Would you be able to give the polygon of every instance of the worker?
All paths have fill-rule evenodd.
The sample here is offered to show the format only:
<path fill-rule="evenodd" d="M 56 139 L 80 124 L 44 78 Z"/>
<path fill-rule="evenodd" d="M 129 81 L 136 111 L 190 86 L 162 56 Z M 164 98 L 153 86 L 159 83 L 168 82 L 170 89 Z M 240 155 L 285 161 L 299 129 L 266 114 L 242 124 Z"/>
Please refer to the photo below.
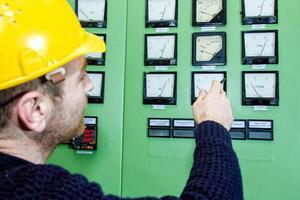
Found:
<path fill-rule="evenodd" d="M 78 136 L 85 130 L 83 116 L 87 101 L 86 94 L 94 88 L 85 70 L 86 64 L 85 55 L 92 52 L 105 52 L 105 43 L 98 37 L 85 31 L 80 25 L 76 16 L 66 0 L 0 0 L 0 149 L 0 200 L 7 200 L 47 199 L 51 200 L 64 199 L 117 200 L 123 198 L 103 193 L 99 184 L 90 182 L 82 175 L 72 174 L 61 167 L 46 163 L 57 145 L 62 142 Z M 180 196 L 151 197 L 135 198 L 141 200 L 153 200 L 157 199 L 170 200 L 239 200 L 243 199 L 241 174 L 237 158 L 231 144 L 231 140 L 228 133 L 233 119 L 230 103 L 221 87 L 220 82 L 214 81 L 210 91 L 202 91 L 193 106 L 193 114 L 197 124 L 195 140 L 196 144 L 192 169 L 186 184 Z"/>

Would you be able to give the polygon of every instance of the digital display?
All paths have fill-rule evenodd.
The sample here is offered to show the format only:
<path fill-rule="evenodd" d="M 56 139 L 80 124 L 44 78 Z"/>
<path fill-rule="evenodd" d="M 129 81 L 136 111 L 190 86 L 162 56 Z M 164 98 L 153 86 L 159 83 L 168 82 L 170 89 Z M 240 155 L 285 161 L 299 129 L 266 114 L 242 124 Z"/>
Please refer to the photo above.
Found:
<path fill-rule="evenodd" d="M 85 117 L 85 123 L 86 127 L 83 134 L 81 136 L 74 138 L 73 139 L 71 143 L 73 149 L 80 150 L 96 150 L 97 148 L 97 132 L 98 134 L 97 127 L 97 117 Z"/>

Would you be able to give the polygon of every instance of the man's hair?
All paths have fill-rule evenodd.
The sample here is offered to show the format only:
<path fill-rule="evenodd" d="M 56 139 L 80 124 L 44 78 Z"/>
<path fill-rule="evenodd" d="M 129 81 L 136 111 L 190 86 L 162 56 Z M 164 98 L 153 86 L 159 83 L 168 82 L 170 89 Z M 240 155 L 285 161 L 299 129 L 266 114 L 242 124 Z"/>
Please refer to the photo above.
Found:
<path fill-rule="evenodd" d="M 0 91 L 0 132 L 7 125 L 8 125 L 9 120 L 11 117 L 11 112 L 13 107 L 17 101 L 17 99 L 26 93 L 32 91 L 38 91 L 44 94 L 47 94 L 54 103 L 56 97 L 60 96 L 59 95 L 59 91 L 57 87 L 50 81 L 47 81 L 47 80 L 43 78 L 39 78 L 15 87 Z"/>

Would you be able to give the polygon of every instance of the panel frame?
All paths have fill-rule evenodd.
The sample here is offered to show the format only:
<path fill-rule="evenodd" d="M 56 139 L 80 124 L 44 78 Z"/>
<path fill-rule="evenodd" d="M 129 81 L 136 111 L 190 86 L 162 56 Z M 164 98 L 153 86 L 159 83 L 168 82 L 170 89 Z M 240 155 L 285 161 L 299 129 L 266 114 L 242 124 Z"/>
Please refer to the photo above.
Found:
<path fill-rule="evenodd" d="M 252 65 L 269 64 L 278 64 L 279 60 L 278 40 L 278 30 L 258 30 L 254 31 L 242 31 L 242 64 L 245 65 Z M 244 35 L 248 33 L 271 33 L 269 32 L 275 33 L 275 55 L 273 56 L 263 56 L 247 57 L 246 55 L 245 42 Z"/>
<path fill-rule="evenodd" d="M 146 1 L 145 18 L 145 27 L 148 28 L 153 28 L 170 27 L 177 27 L 178 25 L 178 0 L 175 0 L 175 19 L 173 20 L 154 21 L 150 21 L 149 19 L 148 6 L 148 1 L 150 0 L 144 0 Z"/>
<path fill-rule="evenodd" d="M 143 97 L 143 104 L 160 105 L 176 105 L 177 101 L 177 72 L 173 72 L 170 71 L 166 72 L 144 72 L 144 76 Z M 174 86 L 173 97 L 147 97 L 147 80 L 146 78 L 148 74 L 174 74 Z"/>
<path fill-rule="evenodd" d="M 223 7 L 222 11 L 209 22 L 197 22 L 196 19 L 197 11 L 196 6 L 197 0 L 193 0 L 192 9 L 192 26 L 197 27 L 217 26 L 225 26 L 227 22 L 227 2 L 226 0 L 222 0 L 222 3 Z"/>
<path fill-rule="evenodd" d="M 277 0 L 273 0 L 275 1 L 274 8 L 274 15 L 272 16 L 264 16 L 258 17 L 260 16 L 254 17 L 246 17 L 245 8 L 245 0 L 241 0 L 242 5 L 242 9 L 241 13 L 242 17 L 242 24 L 244 25 L 261 24 L 278 24 L 278 2 Z"/>
<path fill-rule="evenodd" d="M 177 33 L 162 33 L 160 34 L 145 34 L 144 43 L 144 65 L 147 66 L 154 66 L 161 65 L 166 66 L 173 65 L 177 65 L 177 51 L 178 37 Z M 149 36 L 175 36 L 174 53 L 174 58 L 168 59 L 148 59 L 148 50 L 147 37 Z"/>
<path fill-rule="evenodd" d="M 88 103 L 97 104 L 95 103 L 99 104 L 103 104 L 104 103 L 105 85 L 105 72 L 103 71 L 88 71 L 85 73 L 92 74 L 102 74 L 102 81 L 101 88 L 101 92 L 100 96 L 88 96 Z"/>
<path fill-rule="evenodd" d="M 196 74 L 223 74 L 225 79 L 224 84 L 223 82 L 224 87 L 224 91 L 227 92 L 227 72 L 225 71 L 193 71 L 191 74 L 192 78 L 191 76 L 191 104 L 193 104 L 196 100 L 197 98 L 195 97 L 194 90 L 195 89 L 194 80 L 195 79 L 194 76 Z"/>
<path fill-rule="evenodd" d="M 242 71 L 242 105 L 245 106 L 279 106 L 279 71 Z M 245 74 L 249 74 L 247 73 L 254 74 L 275 74 L 276 79 L 275 98 L 250 98 L 246 97 L 246 89 L 245 78 Z"/>
<path fill-rule="evenodd" d="M 107 28 L 107 12 L 108 2 L 107 0 L 103 0 L 105 1 L 105 7 L 104 20 L 102 21 L 96 21 L 84 22 L 79 20 L 79 18 L 78 19 L 82 27 L 89 28 Z M 75 12 L 77 16 L 78 17 L 79 17 L 78 13 L 78 1 L 81 1 L 79 0 L 75 0 Z"/>
<path fill-rule="evenodd" d="M 222 66 L 226 65 L 227 61 L 227 53 L 226 32 L 196 32 L 198 33 L 193 33 L 192 38 L 192 65 L 195 66 Z M 196 46 L 197 41 L 197 37 L 201 36 L 221 36 L 222 38 L 222 49 L 214 56 L 212 60 L 208 61 L 198 61 L 196 60 L 197 44 Z"/>

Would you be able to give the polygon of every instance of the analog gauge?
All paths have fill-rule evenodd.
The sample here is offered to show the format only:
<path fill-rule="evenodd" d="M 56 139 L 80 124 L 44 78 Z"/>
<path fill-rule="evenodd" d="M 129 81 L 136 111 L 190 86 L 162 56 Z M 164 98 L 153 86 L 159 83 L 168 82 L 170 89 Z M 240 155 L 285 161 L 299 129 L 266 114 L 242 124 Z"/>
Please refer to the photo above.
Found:
<path fill-rule="evenodd" d="M 147 104 L 175 104 L 176 102 L 176 73 L 172 72 L 161 73 L 157 72 L 158 73 L 154 72 L 150 73 L 145 73 L 145 78 L 144 76 L 145 81 L 144 94 L 144 103 Z"/>
<path fill-rule="evenodd" d="M 147 10 L 146 23 L 146 27 L 164 27 L 173 26 L 173 27 L 177 25 L 177 0 L 147 0 Z"/>
<path fill-rule="evenodd" d="M 105 24 L 106 16 L 106 0 L 77 0 L 76 3 L 76 7 L 77 13 L 79 20 L 84 27 L 106 27 L 106 22 Z"/>
<path fill-rule="evenodd" d="M 273 24 L 278 22 L 277 17 L 277 0 L 242 0 L 243 6 L 243 24 Z"/>
<path fill-rule="evenodd" d="M 273 98 L 275 97 L 276 85 L 276 75 L 272 73 L 260 74 L 256 74 L 253 73 L 249 74 L 245 74 L 246 98 Z"/>
<path fill-rule="evenodd" d="M 217 32 L 215 33 L 194 33 L 193 36 L 193 65 L 225 65 L 226 61 L 226 53 L 225 42 L 226 34 L 222 32 L 219 33 Z"/>
<path fill-rule="evenodd" d="M 222 48 L 222 37 L 220 36 L 205 36 L 201 37 L 198 37 L 196 41 L 196 61 L 210 61 Z"/>
<path fill-rule="evenodd" d="M 145 61 L 145 65 L 175 65 L 176 63 L 176 50 L 175 52 L 177 40 L 175 34 L 169 34 L 167 35 L 146 35 L 146 46 Z"/>
<path fill-rule="evenodd" d="M 274 56 L 275 54 L 275 33 L 273 32 L 269 32 L 267 33 L 248 33 L 244 35 L 245 42 L 246 54 L 247 57 L 268 56 Z"/>
<path fill-rule="evenodd" d="M 225 77 L 226 79 L 226 72 L 193 72 L 192 75 L 192 103 L 196 100 L 199 94 L 200 90 L 204 90 L 209 91 L 210 88 L 213 81 L 215 80 L 222 81 Z M 222 85 L 224 90 L 226 91 L 226 80 Z"/>
<path fill-rule="evenodd" d="M 275 0 L 244 0 L 245 5 L 245 16 L 248 17 L 267 16 L 273 16 L 275 12 Z"/>
<path fill-rule="evenodd" d="M 277 31 L 257 31 L 255 32 L 244 32 L 243 37 L 243 43 L 244 47 L 243 52 L 243 64 L 274 64 L 278 63 L 277 48 L 278 50 L 277 43 Z"/>
<path fill-rule="evenodd" d="M 103 103 L 104 89 L 104 72 L 87 72 L 88 74 L 88 76 L 92 82 L 94 87 L 93 90 L 92 90 L 87 93 L 88 97 L 89 103 Z"/>
<path fill-rule="evenodd" d="M 278 105 L 278 72 L 243 72 L 243 99 L 244 105 L 249 105 L 246 103 L 251 103 L 254 105 L 260 105 L 258 104 L 265 105 Z"/>
<path fill-rule="evenodd" d="M 146 96 L 149 97 L 173 97 L 174 89 L 174 75 L 170 74 L 149 74 L 147 77 L 147 89 Z"/>
<path fill-rule="evenodd" d="M 193 25 L 196 26 L 216 25 L 225 25 L 226 21 L 225 12 L 225 7 L 226 1 L 224 0 L 194 0 L 194 16 Z"/>

